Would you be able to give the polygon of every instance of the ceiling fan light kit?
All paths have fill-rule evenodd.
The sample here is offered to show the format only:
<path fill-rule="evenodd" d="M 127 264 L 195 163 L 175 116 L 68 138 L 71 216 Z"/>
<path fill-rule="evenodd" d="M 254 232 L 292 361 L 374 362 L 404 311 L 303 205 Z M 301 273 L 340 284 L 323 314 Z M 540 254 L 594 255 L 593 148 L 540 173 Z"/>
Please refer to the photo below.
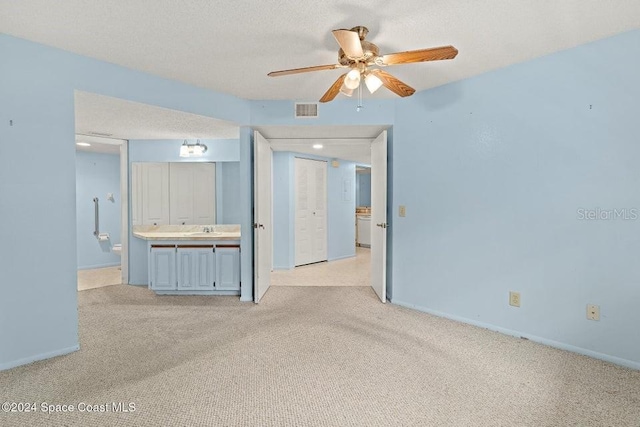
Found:
<path fill-rule="evenodd" d="M 351 89 L 345 86 L 347 85 L 343 84 L 340 89 L 340 92 L 344 95 L 348 97 L 350 97 L 353 95 L 354 89 Z"/>
<path fill-rule="evenodd" d="M 341 75 L 320 99 L 322 103 L 332 101 L 340 93 L 350 97 L 357 88 L 359 93 L 358 111 L 362 108 L 361 101 L 361 81 L 363 80 L 368 90 L 372 94 L 383 86 L 401 97 L 411 96 L 415 92 L 413 88 L 378 67 L 412 63 L 452 59 L 456 57 L 458 50 L 452 46 L 447 46 L 381 55 L 377 46 L 365 39 L 369 29 L 363 26 L 358 26 L 349 30 L 339 29 L 332 32 L 340 47 L 338 51 L 338 64 L 332 64 L 277 71 L 269 73 L 271 77 L 342 68 L 350 68 L 351 70 Z"/>
<path fill-rule="evenodd" d="M 357 88 L 359 86 L 360 82 L 361 79 L 359 70 L 353 69 L 348 73 L 344 81 L 344 86 L 349 89 L 353 90 Z"/>
<path fill-rule="evenodd" d="M 365 83 L 370 93 L 375 93 L 382 85 L 383 84 L 381 80 L 372 73 L 368 73 L 365 78 Z"/>

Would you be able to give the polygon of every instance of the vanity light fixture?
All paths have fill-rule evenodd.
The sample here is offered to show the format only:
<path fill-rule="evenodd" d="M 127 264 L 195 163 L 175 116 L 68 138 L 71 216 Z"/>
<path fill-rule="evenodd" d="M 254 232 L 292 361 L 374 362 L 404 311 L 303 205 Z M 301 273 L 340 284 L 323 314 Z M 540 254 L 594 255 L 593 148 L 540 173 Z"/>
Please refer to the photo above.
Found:
<path fill-rule="evenodd" d="M 91 146 L 91 144 L 86 142 L 76 142 L 76 145 L 79 146 L 83 147 L 87 147 Z"/>
<path fill-rule="evenodd" d="M 189 144 L 185 139 L 180 148 L 180 157 L 201 157 L 207 151 L 207 147 L 205 144 L 201 144 L 199 138 L 195 144 Z"/>
<path fill-rule="evenodd" d="M 321 144 L 313 144 L 313 146 L 312 147 L 317 150 L 319 150 L 323 148 L 323 145 Z"/>

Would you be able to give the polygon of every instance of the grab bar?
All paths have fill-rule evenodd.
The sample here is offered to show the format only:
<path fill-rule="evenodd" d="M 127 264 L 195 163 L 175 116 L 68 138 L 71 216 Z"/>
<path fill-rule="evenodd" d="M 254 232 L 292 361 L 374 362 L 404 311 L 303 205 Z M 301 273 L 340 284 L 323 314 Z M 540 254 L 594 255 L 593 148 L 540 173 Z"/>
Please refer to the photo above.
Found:
<path fill-rule="evenodd" d="M 99 232 L 99 199 L 96 197 L 92 199 L 95 205 L 95 228 L 94 233 L 93 233 L 96 238 L 98 238 L 100 233 Z"/>

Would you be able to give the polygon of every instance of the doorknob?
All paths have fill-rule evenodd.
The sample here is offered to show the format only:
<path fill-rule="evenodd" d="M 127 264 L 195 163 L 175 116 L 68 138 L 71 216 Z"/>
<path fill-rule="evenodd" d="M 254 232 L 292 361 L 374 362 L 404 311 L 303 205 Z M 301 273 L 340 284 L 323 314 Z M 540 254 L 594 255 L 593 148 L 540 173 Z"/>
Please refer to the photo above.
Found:
<path fill-rule="evenodd" d="M 259 227 L 264 229 L 265 228 L 263 224 L 260 224 L 258 225 Z"/>
<path fill-rule="evenodd" d="M 379 227 L 387 229 L 385 228 L 387 228 L 387 224 L 385 223 L 380 223 L 376 224 Z"/>

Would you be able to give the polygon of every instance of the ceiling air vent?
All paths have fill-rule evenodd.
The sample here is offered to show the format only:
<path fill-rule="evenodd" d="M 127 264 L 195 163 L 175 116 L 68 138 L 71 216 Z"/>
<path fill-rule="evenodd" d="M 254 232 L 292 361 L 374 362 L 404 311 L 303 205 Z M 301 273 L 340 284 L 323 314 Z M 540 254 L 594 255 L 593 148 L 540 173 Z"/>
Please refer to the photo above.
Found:
<path fill-rule="evenodd" d="M 318 118 L 318 103 L 295 103 L 295 118 Z"/>

